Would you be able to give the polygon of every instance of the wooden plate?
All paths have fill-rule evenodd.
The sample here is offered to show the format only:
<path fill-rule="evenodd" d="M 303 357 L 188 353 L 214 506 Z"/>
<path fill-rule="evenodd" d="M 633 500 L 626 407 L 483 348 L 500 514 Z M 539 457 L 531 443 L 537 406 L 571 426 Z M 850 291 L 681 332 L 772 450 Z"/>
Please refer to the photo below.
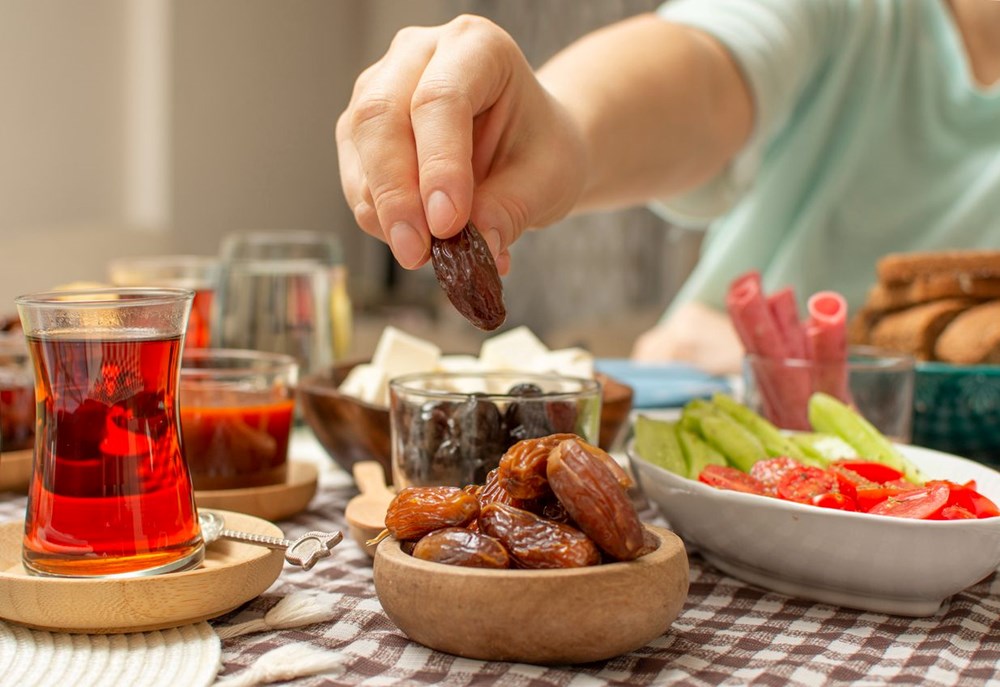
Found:
<path fill-rule="evenodd" d="M 26 492 L 28 487 L 31 475 L 33 452 L 32 448 L 18 451 L 4 452 L 0 455 L 0 492 L 7 491 Z"/>
<path fill-rule="evenodd" d="M 195 491 L 195 499 L 198 507 L 227 510 L 246 514 L 272 521 L 285 519 L 300 513 L 306 508 L 316 492 L 318 480 L 318 468 L 312 463 L 301 461 L 289 461 L 286 481 L 284 484 L 234 489 Z"/>
<path fill-rule="evenodd" d="M 33 628 L 59 632 L 102 634 L 159 630 L 207 620 L 231 611 L 265 591 L 279 575 L 283 564 L 282 552 L 252 545 L 223 541 L 214 542 L 208 548 L 203 566 L 194 570 L 155 576 L 117 579 L 72 579 L 29 576 L 21 564 L 23 521 L 0 524 L 0 618 Z M 266 535 L 282 537 L 281 529 L 265 520 L 238 513 L 221 512 L 228 528 Z"/>
<path fill-rule="evenodd" d="M 584 568 L 539 570 L 467 568 L 420 560 L 402 551 L 400 543 L 390 537 L 377 546 L 374 564 L 375 591 L 387 616 L 411 639 L 433 649 L 473 659 L 544 664 L 573 664 L 603 660 L 638 649 L 666 632 L 683 607 L 689 584 L 688 560 L 681 540 L 666 529 L 646 526 L 659 542 L 659 548 L 633 561 L 611 563 Z"/>

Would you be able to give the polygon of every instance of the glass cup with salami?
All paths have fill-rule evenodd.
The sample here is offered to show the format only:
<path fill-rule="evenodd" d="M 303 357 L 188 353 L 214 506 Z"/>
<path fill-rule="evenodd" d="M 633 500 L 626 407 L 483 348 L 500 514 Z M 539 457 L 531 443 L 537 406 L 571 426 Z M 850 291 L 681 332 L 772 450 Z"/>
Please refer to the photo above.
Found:
<path fill-rule="evenodd" d="M 808 398 L 814 392 L 822 392 L 850 405 L 878 431 L 895 442 L 910 443 L 911 435 L 915 379 L 915 360 L 909 355 L 892 353 L 866 346 L 848 347 L 846 361 L 834 362 L 790 358 L 778 359 L 752 355 L 746 357 L 743 376 L 746 404 L 781 427 L 799 429 L 803 427 L 790 427 L 781 421 L 789 416 L 775 407 L 775 380 L 793 382 L 803 387 L 802 394 L 809 429 L 815 429 L 815 423 L 808 419 Z"/>
<path fill-rule="evenodd" d="M 20 331 L 0 334 L 0 455 L 6 452 L 30 449 L 34 443 L 35 419 L 34 384 L 31 362 L 26 343 Z"/>
<path fill-rule="evenodd" d="M 22 558 L 25 568 L 32 574 L 67 577 L 127 577 L 157 574 L 196 567 L 203 559 L 204 551 L 188 470 L 182 450 L 177 390 L 182 342 L 194 294 L 188 289 L 111 288 L 102 290 L 49 292 L 18 297 L 16 302 L 33 363 L 37 414 L 34 464 L 26 511 Z"/>
<path fill-rule="evenodd" d="M 595 446 L 598 442 L 601 407 L 601 385 L 596 380 L 558 375 L 507 372 L 465 373 L 431 372 L 400 376 L 390 381 L 390 422 L 393 484 L 401 489 L 407 486 L 463 486 L 485 483 L 490 472 L 496 468 L 502 455 L 518 441 L 558 434 L 576 435 Z"/>
<path fill-rule="evenodd" d="M 223 349 L 203 349 L 186 352 L 182 361 L 180 392 L 180 412 L 185 453 L 195 490 L 214 490 L 254 487 L 285 483 L 286 478 L 288 446 L 293 423 L 294 389 L 297 382 L 298 366 L 294 358 L 288 355 L 245 350 Z"/>
<path fill-rule="evenodd" d="M 220 276 L 220 262 L 216 257 L 192 255 L 169 255 L 165 256 L 131 257 L 113 260 L 108 267 L 109 278 L 114 285 L 125 287 L 170 287 L 191 289 L 195 293 L 185 339 L 185 348 L 204 348 L 210 346 L 214 302 Z"/>

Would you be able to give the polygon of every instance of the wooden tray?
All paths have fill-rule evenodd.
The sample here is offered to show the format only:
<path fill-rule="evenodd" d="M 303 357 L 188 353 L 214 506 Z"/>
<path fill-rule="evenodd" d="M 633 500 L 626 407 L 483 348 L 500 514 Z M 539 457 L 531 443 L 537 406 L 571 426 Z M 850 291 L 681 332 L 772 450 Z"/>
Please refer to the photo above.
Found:
<path fill-rule="evenodd" d="M 26 493 L 31 476 L 33 452 L 32 448 L 23 450 L 0 453 L 0 492 L 11 491 Z"/>
<path fill-rule="evenodd" d="M 234 489 L 195 491 L 195 499 L 198 507 L 227 510 L 246 514 L 272 521 L 289 518 L 305 510 L 316 492 L 318 480 L 318 469 L 313 463 L 291 460 L 288 465 L 287 478 L 285 484 Z"/>
<path fill-rule="evenodd" d="M 227 541 L 214 542 L 208 547 L 204 564 L 198 569 L 155 576 L 114 579 L 71 579 L 30 576 L 20 563 L 24 522 L 17 521 L 0 524 L 0 618 L 36 629 L 62 632 L 104 634 L 158 630 L 207 620 L 231 611 L 265 591 L 277 578 L 283 566 L 283 553 L 262 547 Z M 277 537 L 284 536 L 278 527 L 262 519 L 238 513 L 222 512 L 228 528 Z"/>

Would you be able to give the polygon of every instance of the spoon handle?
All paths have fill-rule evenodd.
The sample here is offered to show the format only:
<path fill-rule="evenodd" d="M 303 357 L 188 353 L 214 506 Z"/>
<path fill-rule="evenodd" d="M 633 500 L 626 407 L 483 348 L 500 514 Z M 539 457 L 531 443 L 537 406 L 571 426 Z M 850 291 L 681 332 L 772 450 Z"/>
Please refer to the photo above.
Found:
<path fill-rule="evenodd" d="M 219 538 L 234 541 L 264 546 L 273 549 L 280 550 L 284 550 L 292 546 L 293 542 L 287 539 L 258 534 L 231 530 L 227 529 L 222 529 L 219 534 Z"/>
<path fill-rule="evenodd" d="M 309 532 L 294 540 L 232 530 L 223 529 L 218 533 L 218 538 L 267 547 L 271 549 L 285 551 L 284 557 L 287 562 L 300 567 L 305 570 L 310 570 L 318 560 L 330 556 L 332 550 L 342 539 L 342 534 L 338 532 L 327 533 L 321 532 Z"/>

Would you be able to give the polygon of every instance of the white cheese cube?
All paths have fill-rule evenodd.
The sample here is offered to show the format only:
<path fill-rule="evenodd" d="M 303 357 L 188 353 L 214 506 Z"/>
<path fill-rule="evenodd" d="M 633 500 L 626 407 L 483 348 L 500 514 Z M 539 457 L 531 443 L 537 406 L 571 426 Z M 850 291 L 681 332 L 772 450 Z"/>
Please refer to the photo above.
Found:
<path fill-rule="evenodd" d="M 432 343 L 404 332 L 388 325 L 383 332 L 376 346 L 371 363 L 382 370 L 388 380 L 407 374 L 420 372 L 433 371 L 437 368 L 441 353 L 439 348 Z"/>
<path fill-rule="evenodd" d="M 484 341 L 480 349 L 479 360 L 485 370 L 532 370 L 536 360 L 547 354 L 548 349 L 528 327 L 520 326 Z"/>
<path fill-rule="evenodd" d="M 367 364 L 361 364 L 354 367 L 348 374 L 338 388 L 341 393 L 358 399 L 371 404 L 388 407 L 389 403 L 387 379 L 383 370 L 373 365 Z"/>
<path fill-rule="evenodd" d="M 474 373 L 482 370 L 480 362 L 475 356 L 467 355 L 443 355 L 438 362 L 438 369 L 443 372 L 453 372 L 457 373 L 466 372 Z"/>
<path fill-rule="evenodd" d="M 538 363 L 537 371 L 554 373 L 562 375 L 592 379 L 594 375 L 594 358 L 587 350 L 577 347 L 549 351 Z"/>

